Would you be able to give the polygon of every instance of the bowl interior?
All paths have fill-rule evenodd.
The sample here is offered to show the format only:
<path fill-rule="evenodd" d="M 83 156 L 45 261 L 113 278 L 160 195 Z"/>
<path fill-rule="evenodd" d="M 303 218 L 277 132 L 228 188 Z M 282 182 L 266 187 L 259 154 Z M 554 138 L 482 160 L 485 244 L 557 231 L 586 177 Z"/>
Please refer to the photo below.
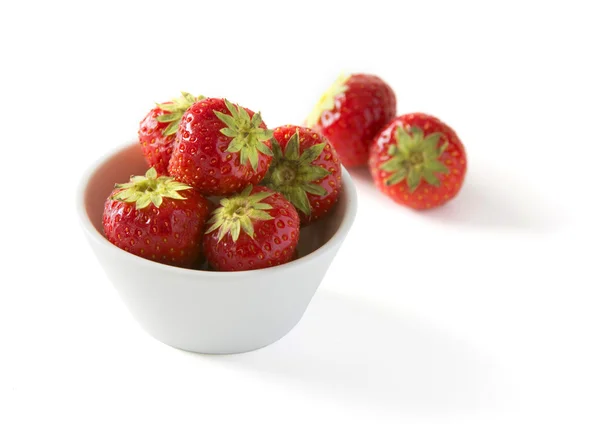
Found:
<path fill-rule="evenodd" d="M 127 182 L 131 175 L 143 175 L 148 167 L 137 143 L 133 143 L 113 154 L 99 164 L 91 174 L 84 190 L 84 206 L 86 214 L 94 228 L 102 235 L 102 217 L 104 204 L 116 183 Z M 328 242 L 339 228 L 348 208 L 349 196 L 347 190 L 343 190 L 335 208 L 327 217 L 302 229 L 298 249 L 298 257 L 306 256 Z M 344 184 L 351 184 L 348 174 L 344 172 Z"/>

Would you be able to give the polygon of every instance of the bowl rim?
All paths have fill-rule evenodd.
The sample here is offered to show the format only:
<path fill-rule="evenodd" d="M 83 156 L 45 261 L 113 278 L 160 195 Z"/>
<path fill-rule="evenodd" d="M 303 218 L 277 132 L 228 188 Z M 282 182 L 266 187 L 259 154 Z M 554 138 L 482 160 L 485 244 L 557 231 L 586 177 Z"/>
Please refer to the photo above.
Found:
<path fill-rule="evenodd" d="M 267 268 L 252 270 L 223 272 L 188 269 L 152 261 L 127 252 L 110 243 L 96 228 L 92 223 L 87 213 L 85 201 L 88 186 L 91 178 L 96 171 L 113 157 L 139 143 L 135 139 L 127 143 L 120 144 L 95 160 L 82 174 L 76 192 L 76 206 L 80 223 L 90 239 L 108 249 L 113 249 L 114 254 L 122 255 L 125 260 L 132 260 L 138 263 L 140 267 L 166 271 L 189 276 L 205 276 L 221 280 L 236 279 L 261 273 L 269 274 L 300 267 L 309 266 L 320 257 L 340 245 L 350 229 L 356 217 L 358 205 L 356 188 L 348 171 L 341 165 L 343 189 L 346 197 L 346 209 L 338 228 L 328 241 L 309 254 L 286 263 Z"/>

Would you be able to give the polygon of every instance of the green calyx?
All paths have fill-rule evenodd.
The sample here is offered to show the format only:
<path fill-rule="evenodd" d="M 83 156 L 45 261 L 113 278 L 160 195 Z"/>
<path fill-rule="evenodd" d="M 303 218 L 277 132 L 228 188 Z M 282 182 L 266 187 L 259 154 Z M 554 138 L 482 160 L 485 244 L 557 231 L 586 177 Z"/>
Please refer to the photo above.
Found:
<path fill-rule="evenodd" d="M 181 96 L 172 100 L 173 102 L 157 104 L 157 107 L 164 111 L 169 112 L 169 114 L 161 115 L 156 118 L 158 122 L 164 123 L 168 122 L 169 124 L 163 131 L 163 136 L 168 136 L 176 133 L 181 119 L 186 110 L 196 102 L 205 98 L 204 96 L 200 95 L 195 97 L 189 93 L 185 92 L 181 92 Z"/>
<path fill-rule="evenodd" d="M 175 199 L 185 200 L 185 198 L 179 194 L 179 191 L 191 189 L 191 187 L 179 182 L 168 176 L 162 176 L 158 177 L 155 168 L 151 167 L 145 174 L 145 176 L 132 176 L 130 182 L 122 184 L 116 184 L 114 188 L 123 189 L 111 196 L 111 200 L 117 200 L 129 203 L 135 202 L 136 209 L 142 209 L 152 203 L 157 207 L 160 207 L 165 197 Z"/>
<path fill-rule="evenodd" d="M 313 165 L 312 162 L 320 156 L 326 144 L 322 143 L 314 145 L 307 149 L 300 155 L 300 144 L 298 130 L 294 135 L 290 138 L 283 153 L 277 140 L 272 139 L 272 147 L 274 155 L 273 160 L 262 184 L 276 191 L 280 192 L 299 210 L 308 216 L 312 213 L 307 193 L 318 195 L 326 195 L 328 190 L 313 182 L 323 178 L 331 173 L 323 167 Z"/>
<path fill-rule="evenodd" d="M 218 229 L 218 241 L 220 242 L 227 233 L 230 233 L 233 241 L 237 241 L 242 230 L 250 237 L 254 238 L 254 230 L 253 221 L 260 220 L 268 220 L 273 219 L 266 210 L 272 209 L 272 205 L 260 202 L 274 193 L 268 192 L 260 192 L 250 195 L 253 187 L 249 184 L 240 194 L 220 200 L 220 207 L 214 210 L 207 224 L 213 224 L 206 230 L 206 234 L 210 233 Z"/>
<path fill-rule="evenodd" d="M 440 183 L 436 173 L 448 174 L 449 170 L 439 159 L 447 147 L 446 143 L 440 147 L 437 146 L 441 136 L 439 132 L 433 133 L 425 137 L 422 129 L 417 127 L 411 127 L 408 133 L 404 127 L 399 126 L 395 133 L 396 144 L 390 146 L 388 152 L 392 158 L 381 165 L 379 169 L 392 173 L 384 182 L 388 186 L 395 185 L 405 180 L 411 192 L 415 191 L 423 179 L 429 184 L 439 187 Z"/>
<path fill-rule="evenodd" d="M 248 113 L 243 107 L 237 106 L 225 99 L 225 103 L 230 115 L 218 111 L 214 111 L 215 115 L 227 126 L 219 131 L 232 139 L 227 149 L 228 152 L 234 153 L 239 152 L 240 156 L 240 164 L 245 164 L 248 160 L 254 171 L 257 171 L 259 159 L 258 152 L 262 153 L 268 156 L 274 155 L 266 143 L 272 136 L 272 131 L 260 128 L 262 121 L 260 112 L 255 113 L 251 119 Z"/>
<path fill-rule="evenodd" d="M 319 121 L 323 112 L 333 110 L 335 106 L 335 101 L 336 97 L 348 90 L 348 86 L 344 84 L 351 77 L 346 75 L 342 74 L 335 81 L 323 95 L 322 95 L 312 111 L 307 118 L 306 122 L 308 127 L 314 127 Z"/>

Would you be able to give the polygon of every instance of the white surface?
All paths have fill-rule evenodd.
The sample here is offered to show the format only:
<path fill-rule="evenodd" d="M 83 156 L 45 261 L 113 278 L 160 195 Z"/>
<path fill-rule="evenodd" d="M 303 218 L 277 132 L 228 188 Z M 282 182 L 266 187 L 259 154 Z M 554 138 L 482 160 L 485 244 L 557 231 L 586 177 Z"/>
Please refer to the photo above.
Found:
<path fill-rule="evenodd" d="M 343 190 L 335 210 L 325 218 L 302 230 L 297 250 L 299 258 L 281 266 L 245 272 L 210 272 L 184 269 L 155 263 L 127 253 L 111 244 L 102 234 L 102 206 L 114 187 L 114 181 L 127 181 L 130 175 L 143 175 L 148 166 L 135 139 L 123 148 L 119 148 L 103 157 L 84 174 L 79 189 L 77 207 L 83 230 L 100 264 L 133 317 L 148 334 L 170 346 L 192 352 L 208 354 L 229 354 L 249 352 L 269 345 L 286 335 L 300 320 L 354 222 L 357 211 L 357 194 L 353 181 L 346 170 L 342 169 Z"/>
<path fill-rule="evenodd" d="M 158 422 L 261 422 L 504 423 L 561 422 L 594 423 L 599 422 L 600 376 L 598 236 L 598 176 L 600 97 L 598 46 L 600 34 L 594 2 L 403 2 L 392 9 L 388 2 L 370 0 L 337 6 L 324 2 L 236 2 L 144 3 L 143 8 L 127 2 L 103 3 L 5 2 L 0 13 L 2 158 L 2 239 L 4 248 L 0 278 L 0 423 Z M 395 206 L 377 193 L 367 179 L 357 178 L 360 206 L 356 223 L 300 324 L 287 337 L 265 349 L 242 356 L 210 357 L 179 352 L 149 338 L 134 322 L 100 269 L 77 224 L 73 196 L 80 173 L 97 157 L 129 138 L 152 102 L 166 100 L 181 90 L 228 97 L 251 108 L 261 110 L 268 126 L 300 121 L 340 70 L 376 72 L 396 88 L 400 113 L 421 110 L 438 116 L 455 128 L 469 151 L 469 172 L 461 195 L 444 209 L 421 215 Z"/>

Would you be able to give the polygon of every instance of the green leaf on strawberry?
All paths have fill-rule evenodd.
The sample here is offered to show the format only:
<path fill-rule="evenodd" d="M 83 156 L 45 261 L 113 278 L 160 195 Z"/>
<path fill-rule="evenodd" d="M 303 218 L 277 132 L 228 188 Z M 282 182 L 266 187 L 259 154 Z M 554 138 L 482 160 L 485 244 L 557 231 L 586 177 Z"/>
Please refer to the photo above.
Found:
<path fill-rule="evenodd" d="M 245 164 L 248 160 L 254 171 L 258 170 L 259 152 L 271 157 L 274 154 L 266 143 L 272 136 L 272 131 L 260 127 L 262 120 L 260 112 L 255 113 L 251 118 L 246 110 L 242 107 L 234 105 L 226 99 L 224 99 L 225 103 L 230 115 L 218 111 L 214 111 L 215 115 L 227 126 L 219 131 L 226 136 L 232 139 L 226 151 L 234 153 L 239 152 L 240 156 L 240 163 Z"/>
<path fill-rule="evenodd" d="M 118 200 L 130 203 L 136 202 L 136 209 L 142 209 L 146 207 L 151 203 L 156 207 L 160 207 L 165 197 L 175 199 L 186 200 L 178 191 L 191 189 L 191 187 L 177 181 L 173 178 L 168 176 L 158 176 L 154 167 L 148 169 L 144 176 L 132 176 L 129 182 L 115 185 L 115 189 L 123 189 L 111 196 L 111 200 Z"/>
<path fill-rule="evenodd" d="M 266 210 L 272 209 L 272 205 L 260 202 L 275 193 L 269 192 L 260 192 L 250 195 L 253 186 L 249 185 L 239 195 L 221 199 L 220 203 L 220 207 L 214 210 L 211 217 L 207 223 L 212 225 L 204 232 L 207 234 L 219 229 L 218 240 L 220 242 L 226 234 L 230 233 L 233 241 L 237 241 L 242 230 L 250 237 L 254 239 L 254 231 L 253 220 L 268 220 L 273 219 Z"/>
<path fill-rule="evenodd" d="M 160 109 L 170 113 L 169 114 L 161 115 L 156 118 L 158 122 L 164 123 L 169 122 L 170 124 L 163 130 L 163 136 L 168 136 L 176 133 L 181 119 L 186 110 L 196 102 L 205 98 L 204 96 L 200 95 L 195 97 L 189 93 L 185 92 L 181 92 L 181 96 L 172 100 L 171 102 L 162 103 L 157 105 Z"/>
<path fill-rule="evenodd" d="M 300 144 L 298 130 L 289 140 L 283 153 L 278 142 L 274 137 L 271 141 L 273 152 L 273 160 L 262 184 L 276 191 L 280 192 L 299 210 L 307 215 L 311 215 L 311 208 L 307 193 L 323 196 L 327 194 L 327 190 L 314 182 L 320 180 L 331 173 L 323 167 L 313 165 L 312 162 L 321 155 L 327 143 L 321 143 L 314 145 L 300 153 Z"/>
<path fill-rule="evenodd" d="M 320 98 L 316 105 L 308 117 L 306 123 L 308 127 L 314 127 L 319 121 L 323 112 L 333 110 L 335 106 L 335 98 L 349 89 L 345 83 L 351 77 L 349 76 L 341 74 L 329 88 Z"/>
<path fill-rule="evenodd" d="M 410 127 L 409 132 L 402 126 L 398 126 L 395 135 L 396 143 L 389 146 L 388 153 L 392 158 L 380 165 L 379 169 L 392 173 L 383 183 L 389 187 L 405 180 L 411 192 L 415 191 L 423 179 L 428 183 L 434 186 L 439 186 L 440 182 L 435 173 L 447 174 L 449 170 L 439 159 L 446 148 L 446 144 L 437 147 L 442 134 L 438 132 L 429 134 L 426 138 L 422 129 L 418 127 Z"/>

